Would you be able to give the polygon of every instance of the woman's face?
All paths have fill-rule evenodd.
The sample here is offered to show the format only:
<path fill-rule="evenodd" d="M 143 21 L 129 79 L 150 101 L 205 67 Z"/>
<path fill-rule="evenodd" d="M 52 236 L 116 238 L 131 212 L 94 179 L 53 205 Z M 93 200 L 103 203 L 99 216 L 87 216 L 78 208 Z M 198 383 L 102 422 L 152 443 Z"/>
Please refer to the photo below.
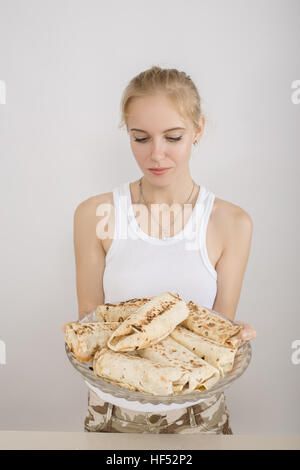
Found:
<path fill-rule="evenodd" d="M 141 170 L 149 181 L 153 184 L 158 185 L 165 185 L 175 179 L 178 175 L 187 171 L 190 158 L 192 145 L 195 139 L 199 139 L 203 131 L 204 121 L 201 121 L 200 131 L 196 134 L 192 123 L 185 123 L 165 95 L 159 94 L 159 95 L 136 98 L 129 104 L 128 109 L 127 128 L 130 135 L 130 142 L 133 154 Z M 156 168 L 170 168 L 166 172 L 159 174 L 152 173 L 150 170 Z"/>

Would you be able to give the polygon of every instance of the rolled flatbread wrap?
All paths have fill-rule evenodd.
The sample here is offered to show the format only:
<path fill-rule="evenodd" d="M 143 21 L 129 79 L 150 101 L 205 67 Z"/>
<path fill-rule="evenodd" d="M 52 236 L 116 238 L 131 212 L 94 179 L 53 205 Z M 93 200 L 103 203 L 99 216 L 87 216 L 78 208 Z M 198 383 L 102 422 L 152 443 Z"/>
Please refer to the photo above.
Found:
<path fill-rule="evenodd" d="M 107 348 L 103 348 L 96 352 L 93 361 L 93 366 L 94 374 L 106 380 L 110 383 L 118 385 L 129 390 L 135 390 L 146 394 L 159 395 L 171 395 L 188 393 L 190 389 L 191 376 L 186 369 L 180 367 L 166 366 L 141 357 L 130 355 L 126 353 L 121 353 L 115 352 Z"/>
<path fill-rule="evenodd" d="M 123 322 L 128 316 L 154 297 L 148 297 L 144 298 L 135 298 L 125 301 L 114 304 L 110 303 L 102 304 L 97 306 L 96 310 L 96 314 L 99 321 L 104 322 L 110 322 L 114 321 Z"/>
<path fill-rule="evenodd" d="M 186 387 L 187 393 L 198 390 L 208 390 L 219 380 L 220 374 L 218 369 L 214 367 L 169 336 L 163 340 L 144 349 L 138 350 L 137 352 L 139 356 L 160 364 L 183 368 L 188 372 L 189 380 L 188 384 Z"/>
<path fill-rule="evenodd" d="M 92 323 L 85 323 L 77 321 L 78 322 L 71 322 L 67 323 L 66 328 L 65 342 L 66 342 L 68 346 L 75 356 L 77 360 L 85 362 L 89 361 L 95 353 L 97 349 L 104 347 L 115 329 L 121 324 L 118 322 L 102 323 L 98 322 Z"/>
<path fill-rule="evenodd" d="M 170 332 L 188 316 L 189 312 L 186 303 L 177 296 L 169 292 L 164 292 L 143 305 L 120 324 L 120 326 L 114 331 L 107 344 L 109 348 L 115 351 L 127 352 L 136 349 L 141 349 L 156 343 L 168 336 Z"/>
<path fill-rule="evenodd" d="M 234 325 L 229 321 L 222 318 L 218 315 L 192 301 L 187 304 L 189 309 L 189 314 L 186 320 L 181 325 L 197 334 L 212 340 L 222 345 L 238 348 L 241 339 L 237 338 L 242 327 L 238 325 Z"/>
<path fill-rule="evenodd" d="M 237 350 L 228 346 L 219 344 L 213 341 L 199 335 L 187 329 L 180 325 L 179 325 L 171 332 L 170 336 L 179 343 L 202 359 L 210 364 L 219 370 L 221 377 L 224 377 L 226 373 L 232 369 L 234 362 L 235 355 Z"/>

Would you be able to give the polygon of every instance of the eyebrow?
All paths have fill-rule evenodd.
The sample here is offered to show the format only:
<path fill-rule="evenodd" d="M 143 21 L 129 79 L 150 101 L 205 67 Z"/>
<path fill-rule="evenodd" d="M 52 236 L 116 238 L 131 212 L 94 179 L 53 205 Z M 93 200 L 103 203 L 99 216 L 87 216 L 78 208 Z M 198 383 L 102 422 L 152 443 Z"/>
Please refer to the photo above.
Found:
<path fill-rule="evenodd" d="M 163 133 L 168 132 L 174 130 L 185 130 L 185 128 L 183 127 L 176 127 L 168 129 L 164 131 L 163 132 Z M 147 131 L 141 129 L 133 128 L 129 130 L 134 131 L 139 131 L 147 133 Z"/>

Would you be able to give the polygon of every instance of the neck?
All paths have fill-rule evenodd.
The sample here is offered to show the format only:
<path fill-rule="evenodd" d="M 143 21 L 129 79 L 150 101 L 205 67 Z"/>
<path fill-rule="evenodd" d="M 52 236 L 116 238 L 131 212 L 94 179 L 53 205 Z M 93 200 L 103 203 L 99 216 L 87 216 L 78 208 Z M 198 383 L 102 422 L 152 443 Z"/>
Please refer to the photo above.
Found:
<path fill-rule="evenodd" d="M 181 175 L 170 183 L 165 185 L 155 185 L 150 182 L 145 176 L 141 178 L 142 193 L 147 203 L 154 204 L 162 204 L 164 203 L 170 205 L 177 203 L 181 204 L 185 203 L 190 195 L 189 204 L 194 196 L 196 192 L 197 186 L 193 181 L 189 173 Z"/>

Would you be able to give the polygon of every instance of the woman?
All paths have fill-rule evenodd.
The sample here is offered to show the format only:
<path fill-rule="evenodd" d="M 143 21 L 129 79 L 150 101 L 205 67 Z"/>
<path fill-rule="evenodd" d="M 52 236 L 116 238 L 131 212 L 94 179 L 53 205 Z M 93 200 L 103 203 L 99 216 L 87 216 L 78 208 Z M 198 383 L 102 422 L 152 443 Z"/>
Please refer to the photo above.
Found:
<path fill-rule="evenodd" d="M 92 197 L 79 204 L 74 214 L 74 244 L 75 250 L 77 291 L 80 319 L 102 303 L 117 303 L 124 300 L 154 296 L 166 291 L 177 293 L 187 302 L 191 300 L 219 312 L 234 321 L 250 247 L 253 227 L 250 215 L 238 206 L 218 198 L 202 184 L 198 185 L 191 176 L 189 166 L 192 144 L 199 142 L 204 130 L 205 119 L 202 113 L 198 91 L 189 76 L 174 69 L 163 69 L 155 66 L 133 78 L 124 91 L 122 102 L 122 119 L 129 133 L 132 152 L 143 174 L 142 178 L 131 183 L 123 183 L 110 192 Z M 89 389 L 85 431 L 116 432 L 180 433 L 197 432 L 224 434 L 232 434 L 224 393 L 219 393 L 199 404 L 186 408 L 158 414 L 136 412 L 115 406 L 100 399 L 93 391 Z M 257 334 L 249 324 L 243 323 L 241 338 L 252 339 Z"/>

